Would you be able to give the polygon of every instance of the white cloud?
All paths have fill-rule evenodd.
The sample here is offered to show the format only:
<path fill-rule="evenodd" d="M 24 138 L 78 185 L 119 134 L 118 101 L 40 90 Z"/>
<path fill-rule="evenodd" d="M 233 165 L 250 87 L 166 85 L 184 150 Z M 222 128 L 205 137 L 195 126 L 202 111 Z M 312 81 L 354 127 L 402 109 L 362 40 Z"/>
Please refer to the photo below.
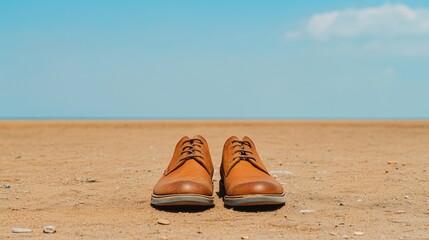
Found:
<path fill-rule="evenodd" d="M 339 38 L 348 38 L 362 36 L 392 37 L 399 36 L 429 36 L 429 10 L 421 8 L 411 8 L 402 4 L 385 4 L 381 6 L 359 9 L 348 9 L 337 11 L 328 12 L 316 14 L 309 18 L 306 23 L 305 28 L 302 32 L 308 34 L 310 37 L 321 40 L 325 40 L 336 37 Z M 302 35 L 295 32 L 295 36 Z"/>

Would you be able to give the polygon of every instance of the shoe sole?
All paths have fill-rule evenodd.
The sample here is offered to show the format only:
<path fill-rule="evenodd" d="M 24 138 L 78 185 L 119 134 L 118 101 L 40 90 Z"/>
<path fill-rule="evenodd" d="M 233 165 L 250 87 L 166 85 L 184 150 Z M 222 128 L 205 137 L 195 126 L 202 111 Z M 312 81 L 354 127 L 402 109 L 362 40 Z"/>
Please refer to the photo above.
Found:
<path fill-rule="evenodd" d="M 162 195 L 158 195 L 152 194 L 151 199 L 151 204 L 155 205 L 156 206 L 213 206 L 214 204 L 214 200 L 212 196 L 201 195 L 197 194 L 178 194 Z"/>
<path fill-rule="evenodd" d="M 270 205 L 276 205 L 285 204 L 285 202 L 284 193 L 280 194 L 257 194 L 251 195 L 231 196 L 225 195 L 224 198 L 224 203 L 229 206 L 249 206 Z"/>

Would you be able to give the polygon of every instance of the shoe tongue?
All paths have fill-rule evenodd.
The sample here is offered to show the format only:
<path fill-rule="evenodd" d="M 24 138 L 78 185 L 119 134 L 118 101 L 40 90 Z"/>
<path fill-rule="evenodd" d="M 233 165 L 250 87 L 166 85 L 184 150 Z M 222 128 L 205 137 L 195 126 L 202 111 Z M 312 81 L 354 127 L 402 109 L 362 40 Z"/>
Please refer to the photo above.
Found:
<path fill-rule="evenodd" d="M 183 143 L 185 141 L 189 139 L 189 137 L 187 136 L 183 136 L 179 141 L 179 143 Z"/>
<path fill-rule="evenodd" d="M 231 141 L 236 140 L 241 140 L 239 139 L 235 136 L 232 136 L 226 140 L 226 142 L 228 145 Z"/>
<path fill-rule="evenodd" d="M 201 139 L 199 140 L 205 141 L 204 137 L 202 137 L 202 136 L 198 134 L 199 135 L 195 135 L 194 138 Z"/>
<path fill-rule="evenodd" d="M 240 144 L 241 148 L 241 149 L 250 150 L 250 148 L 247 144 L 243 143 Z M 235 139 L 242 142 L 247 140 L 244 139 L 238 139 L 239 138 Z M 245 155 L 247 155 L 246 153 Z"/>
<path fill-rule="evenodd" d="M 250 145 L 250 146 L 246 144 L 243 144 L 245 149 L 247 150 L 251 150 L 252 149 L 251 147 L 253 143 L 248 137 L 243 137 L 242 141 L 245 141 L 249 143 Z"/>
<path fill-rule="evenodd" d="M 197 145 L 194 145 L 193 148 L 189 147 L 185 150 L 192 150 L 192 154 L 191 152 L 185 152 L 187 153 L 183 155 L 186 156 L 187 156 L 195 154 L 199 154 L 199 152 L 194 150 L 197 149 L 201 150 L 201 147 L 198 147 L 198 145 L 203 145 L 197 141 Z M 195 139 L 194 141 L 189 141 L 183 145 L 185 146 L 183 147 L 187 146 L 191 146 L 195 143 Z M 197 135 L 193 137 L 192 138 L 198 139 L 204 142 L 204 137 L 203 139 L 201 135 Z M 185 139 L 187 140 L 191 138 L 189 138 Z"/>

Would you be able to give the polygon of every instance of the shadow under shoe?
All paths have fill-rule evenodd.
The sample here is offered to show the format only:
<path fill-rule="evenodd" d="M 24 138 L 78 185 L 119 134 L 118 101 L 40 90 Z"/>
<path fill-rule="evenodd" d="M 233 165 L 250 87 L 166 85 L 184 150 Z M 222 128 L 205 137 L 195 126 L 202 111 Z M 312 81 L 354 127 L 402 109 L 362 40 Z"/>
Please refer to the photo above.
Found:
<path fill-rule="evenodd" d="M 159 206 L 151 204 L 152 207 L 158 210 L 166 212 L 170 212 L 177 213 L 181 212 L 192 213 L 203 212 L 210 209 L 214 207 L 214 205 L 210 206 L 206 206 L 188 205 L 168 206 Z"/>

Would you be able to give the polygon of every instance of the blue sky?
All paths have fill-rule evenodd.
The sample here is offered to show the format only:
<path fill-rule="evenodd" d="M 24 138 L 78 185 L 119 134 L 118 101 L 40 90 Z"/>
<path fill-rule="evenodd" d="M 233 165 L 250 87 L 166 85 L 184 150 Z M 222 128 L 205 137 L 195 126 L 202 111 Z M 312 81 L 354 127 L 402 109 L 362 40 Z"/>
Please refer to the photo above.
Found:
<path fill-rule="evenodd" d="M 359 118 L 429 118 L 429 2 L 423 1 L 280 1 L 42 1 L 0 1 L 0 118 L 230 118 L 342 119 Z"/>

